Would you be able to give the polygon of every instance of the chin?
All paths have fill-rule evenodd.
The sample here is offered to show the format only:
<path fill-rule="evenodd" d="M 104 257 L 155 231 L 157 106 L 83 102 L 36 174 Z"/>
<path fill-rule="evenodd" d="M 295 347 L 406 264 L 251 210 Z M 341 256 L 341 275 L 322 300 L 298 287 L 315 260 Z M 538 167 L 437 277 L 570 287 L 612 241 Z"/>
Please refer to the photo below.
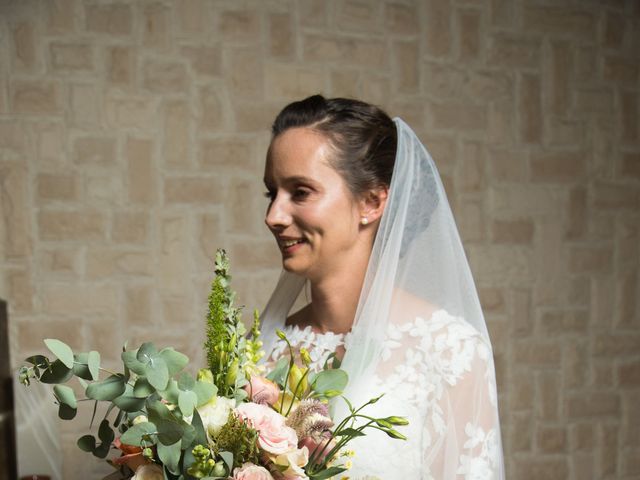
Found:
<path fill-rule="evenodd" d="M 296 274 L 300 276 L 306 277 L 306 273 L 309 267 L 296 259 L 290 258 L 284 258 L 282 262 L 283 268 L 285 271 Z"/>

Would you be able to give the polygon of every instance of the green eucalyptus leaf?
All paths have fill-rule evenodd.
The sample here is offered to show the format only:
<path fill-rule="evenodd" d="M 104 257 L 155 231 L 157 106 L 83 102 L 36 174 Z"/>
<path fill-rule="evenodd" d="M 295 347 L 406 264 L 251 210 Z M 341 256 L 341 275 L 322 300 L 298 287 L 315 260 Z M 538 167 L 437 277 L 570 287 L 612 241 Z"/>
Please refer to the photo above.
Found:
<path fill-rule="evenodd" d="M 73 368 L 74 360 L 74 355 L 72 349 L 62 341 L 55 339 L 45 339 L 44 342 L 47 347 L 57 358 L 61 360 L 63 364 L 69 368 Z"/>
<path fill-rule="evenodd" d="M 191 375 L 186 372 L 183 372 L 178 379 L 178 388 L 185 391 L 189 390 L 193 390 L 193 389 L 195 385 L 195 380 Z"/>
<path fill-rule="evenodd" d="M 31 363 L 33 365 L 45 366 L 49 364 L 50 363 L 49 359 L 45 356 L 41 355 L 33 355 L 24 360 L 26 361 L 25 362 Z"/>
<path fill-rule="evenodd" d="M 65 365 L 62 361 L 59 359 L 50 364 L 49 368 L 43 370 L 39 380 L 43 383 L 52 384 L 57 384 L 64 383 L 73 377 L 73 370 Z"/>
<path fill-rule="evenodd" d="M 117 407 L 123 411 L 128 412 L 136 412 L 140 411 L 144 408 L 145 402 L 145 398 L 138 398 L 133 396 L 123 395 L 114 399 L 113 402 Z"/>
<path fill-rule="evenodd" d="M 208 402 L 216 395 L 217 391 L 216 386 L 208 382 L 204 381 L 197 381 L 193 387 L 193 391 L 197 397 L 197 407 L 201 406 Z"/>
<path fill-rule="evenodd" d="M 61 404 L 65 404 L 72 408 L 77 408 L 77 403 L 75 395 L 73 390 L 71 387 L 64 385 L 55 385 L 53 388 L 55 396 Z"/>
<path fill-rule="evenodd" d="M 170 377 L 176 374 L 179 372 L 188 364 L 189 358 L 185 355 L 177 351 L 172 348 L 165 348 L 161 350 L 159 355 L 163 358 L 167 366 Z"/>
<path fill-rule="evenodd" d="M 115 435 L 112 429 L 109 424 L 108 420 L 104 419 L 100 424 L 98 432 L 98 436 L 100 440 L 104 443 L 110 444 L 115 439 Z"/>
<path fill-rule="evenodd" d="M 149 358 L 149 361 L 146 365 L 146 375 L 149 382 L 152 386 L 158 390 L 166 390 L 169 379 L 169 371 L 166 363 L 164 359 L 158 355 Z"/>
<path fill-rule="evenodd" d="M 156 444 L 156 438 L 155 434 L 157 431 L 156 425 L 150 422 L 142 422 L 133 426 L 123 433 L 120 439 L 123 444 L 135 446 L 142 446 L 144 440 L 145 443 L 149 445 Z"/>
<path fill-rule="evenodd" d="M 77 377 L 87 380 L 94 380 L 88 367 L 88 353 L 80 353 L 74 355 L 74 359 L 73 372 Z"/>
<path fill-rule="evenodd" d="M 62 404 L 59 404 L 58 415 L 60 419 L 67 420 L 69 420 L 74 419 L 77 413 L 77 408 L 73 408 L 68 405 L 64 404 L 60 403 Z"/>
<path fill-rule="evenodd" d="M 181 391 L 179 395 L 178 405 L 183 415 L 188 417 L 192 415 L 193 411 L 197 404 L 198 399 L 196 393 L 192 391 Z"/>
<path fill-rule="evenodd" d="M 170 445 L 165 445 L 160 442 L 157 446 L 157 452 L 160 459 L 166 468 L 173 474 L 180 474 L 179 466 L 179 462 L 182 452 L 180 446 L 180 440 L 175 443 Z"/>
<path fill-rule="evenodd" d="M 181 439 L 181 445 L 190 445 L 196 437 L 197 433 L 195 427 L 187 423 L 184 423 L 183 426 L 184 430 L 183 435 Z"/>
<path fill-rule="evenodd" d="M 145 399 L 156 391 L 149 383 L 145 376 L 141 376 L 136 379 L 133 390 L 133 395 L 139 398 Z"/>
<path fill-rule="evenodd" d="M 156 356 L 158 352 L 154 344 L 150 342 L 146 342 L 141 345 L 136 354 L 136 357 L 138 361 L 144 364 L 148 363 L 152 357 Z"/>
<path fill-rule="evenodd" d="M 171 379 L 168 384 L 166 389 L 158 392 L 163 399 L 170 403 L 175 405 L 178 404 L 180 392 L 181 392 L 176 381 Z"/>
<path fill-rule="evenodd" d="M 348 380 L 348 376 L 346 372 L 342 370 L 323 370 L 316 375 L 311 382 L 312 389 L 316 392 L 322 394 L 328 391 L 343 391 L 347 384 Z"/>
<path fill-rule="evenodd" d="M 273 381 L 281 387 L 284 385 L 284 381 L 289 367 L 289 360 L 285 357 L 281 357 L 278 361 L 271 372 L 266 376 L 266 378 Z"/>
<path fill-rule="evenodd" d="M 108 376 L 105 380 L 93 383 L 88 386 L 86 392 L 87 397 L 97 400 L 105 401 L 111 401 L 123 394 L 125 391 L 125 381 L 122 374 Z"/>
<path fill-rule="evenodd" d="M 234 457 L 232 452 L 226 451 L 220 451 L 219 455 L 227 466 L 229 472 L 232 472 L 233 468 Z"/>
<path fill-rule="evenodd" d="M 132 371 L 138 375 L 145 375 L 146 369 L 145 364 L 139 361 L 136 356 L 136 351 L 122 351 L 121 358 L 126 368 L 130 369 Z"/>
<path fill-rule="evenodd" d="M 158 441 L 166 445 L 171 445 L 181 440 L 184 432 L 183 422 L 175 417 L 166 405 L 158 401 L 156 401 L 147 406 L 149 421 L 155 424 L 158 430 Z"/>
<path fill-rule="evenodd" d="M 195 445 L 199 444 L 204 445 L 208 445 L 208 441 L 207 434 L 204 428 L 202 420 L 198 411 L 194 409 L 194 413 L 192 418 L 191 425 L 195 431 L 195 437 L 192 443 L 183 442 L 182 448 L 187 449 L 191 444 Z"/>
<path fill-rule="evenodd" d="M 92 377 L 91 380 L 98 380 L 99 377 L 100 359 L 101 361 L 99 352 L 95 351 L 90 351 L 88 355 L 88 368 Z"/>
<path fill-rule="evenodd" d="M 89 384 L 86 381 L 79 377 L 77 377 L 77 379 L 80 384 L 83 388 L 85 391 Z"/>
<path fill-rule="evenodd" d="M 96 446 L 96 438 L 91 435 L 85 435 L 80 437 L 77 442 L 77 446 L 82 450 L 86 452 L 93 452 Z"/>

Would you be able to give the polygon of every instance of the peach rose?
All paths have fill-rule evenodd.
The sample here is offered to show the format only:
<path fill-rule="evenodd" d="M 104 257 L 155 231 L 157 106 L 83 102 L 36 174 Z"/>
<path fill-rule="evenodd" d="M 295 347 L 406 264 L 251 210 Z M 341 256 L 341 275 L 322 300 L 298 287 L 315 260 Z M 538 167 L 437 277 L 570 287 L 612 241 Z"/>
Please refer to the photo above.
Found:
<path fill-rule="evenodd" d="M 278 455 L 297 448 L 298 441 L 295 431 L 286 425 L 284 417 L 267 406 L 250 402 L 241 404 L 236 408 L 236 412 L 241 418 L 249 423 L 251 427 L 258 431 L 258 444 L 261 449 L 270 454 Z"/>
<path fill-rule="evenodd" d="M 241 467 L 235 468 L 233 478 L 235 480 L 274 480 L 272 476 L 268 470 L 261 466 L 256 465 L 251 463 L 244 463 Z"/>
<path fill-rule="evenodd" d="M 148 464 L 140 467 L 136 470 L 135 475 L 130 480 L 164 480 L 164 474 L 162 469 L 159 465 L 155 464 Z"/>
<path fill-rule="evenodd" d="M 322 461 L 326 456 L 334 447 L 336 444 L 335 440 L 332 438 L 321 437 L 317 439 L 311 436 L 309 436 L 301 439 L 299 443 L 299 447 L 306 447 L 310 453 L 310 456 L 314 456 L 314 459 Z"/>
<path fill-rule="evenodd" d="M 252 376 L 249 383 L 244 388 L 248 394 L 251 401 L 258 404 L 264 404 L 273 405 L 278 401 L 280 390 L 277 384 L 266 378 L 258 376 Z"/>
<path fill-rule="evenodd" d="M 142 455 L 142 448 L 138 446 L 133 446 L 122 443 L 119 437 L 114 440 L 113 445 L 122 451 L 122 455 L 119 457 L 112 460 L 113 464 L 118 465 L 126 464 L 131 470 L 136 471 L 139 467 L 150 462 Z"/>

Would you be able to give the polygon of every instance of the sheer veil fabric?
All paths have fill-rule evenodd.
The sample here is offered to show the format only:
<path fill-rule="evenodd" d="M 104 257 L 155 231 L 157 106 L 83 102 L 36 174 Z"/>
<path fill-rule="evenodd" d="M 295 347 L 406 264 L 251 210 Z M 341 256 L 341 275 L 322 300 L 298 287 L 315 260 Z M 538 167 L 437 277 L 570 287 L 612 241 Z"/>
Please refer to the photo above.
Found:
<path fill-rule="evenodd" d="M 407 441 L 394 440 L 379 432 L 367 434 L 352 445 L 357 452 L 349 478 L 414 479 L 504 479 L 504 474 L 493 359 L 489 337 L 473 279 L 440 178 L 432 158 L 410 127 L 399 118 L 394 118 L 398 136 L 396 159 L 386 207 L 377 232 L 351 332 L 345 340 L 346 351 L 342 364 L 350 379 L 345 396 L 358 405 L 379 394 L 386 395 L 368 411 L 373 415 L 406 415 L 411 424 L 402 431 L 409 437 Z M 263 336 L 266 351 L 270 353 L 278 341 L 274 329 L 283 327 L 290 310 L 305 282 L 302 278 L 284 271 L 263 313 Z M 337 399 L 333 407 L 337 418 L 345 413 L 344 403 Z"/>

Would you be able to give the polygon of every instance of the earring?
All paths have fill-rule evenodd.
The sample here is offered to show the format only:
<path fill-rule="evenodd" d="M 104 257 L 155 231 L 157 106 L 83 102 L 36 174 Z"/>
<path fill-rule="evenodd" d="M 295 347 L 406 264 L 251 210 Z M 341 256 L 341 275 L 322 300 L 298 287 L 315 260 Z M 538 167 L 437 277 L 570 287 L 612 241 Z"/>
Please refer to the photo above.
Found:
<path fill-rule="evenodd" d="M 367 225 L 368 223 L 368 219 L 365 217 L 364 216 L 361 220 L 361 224 L 363 225 Z"/>

